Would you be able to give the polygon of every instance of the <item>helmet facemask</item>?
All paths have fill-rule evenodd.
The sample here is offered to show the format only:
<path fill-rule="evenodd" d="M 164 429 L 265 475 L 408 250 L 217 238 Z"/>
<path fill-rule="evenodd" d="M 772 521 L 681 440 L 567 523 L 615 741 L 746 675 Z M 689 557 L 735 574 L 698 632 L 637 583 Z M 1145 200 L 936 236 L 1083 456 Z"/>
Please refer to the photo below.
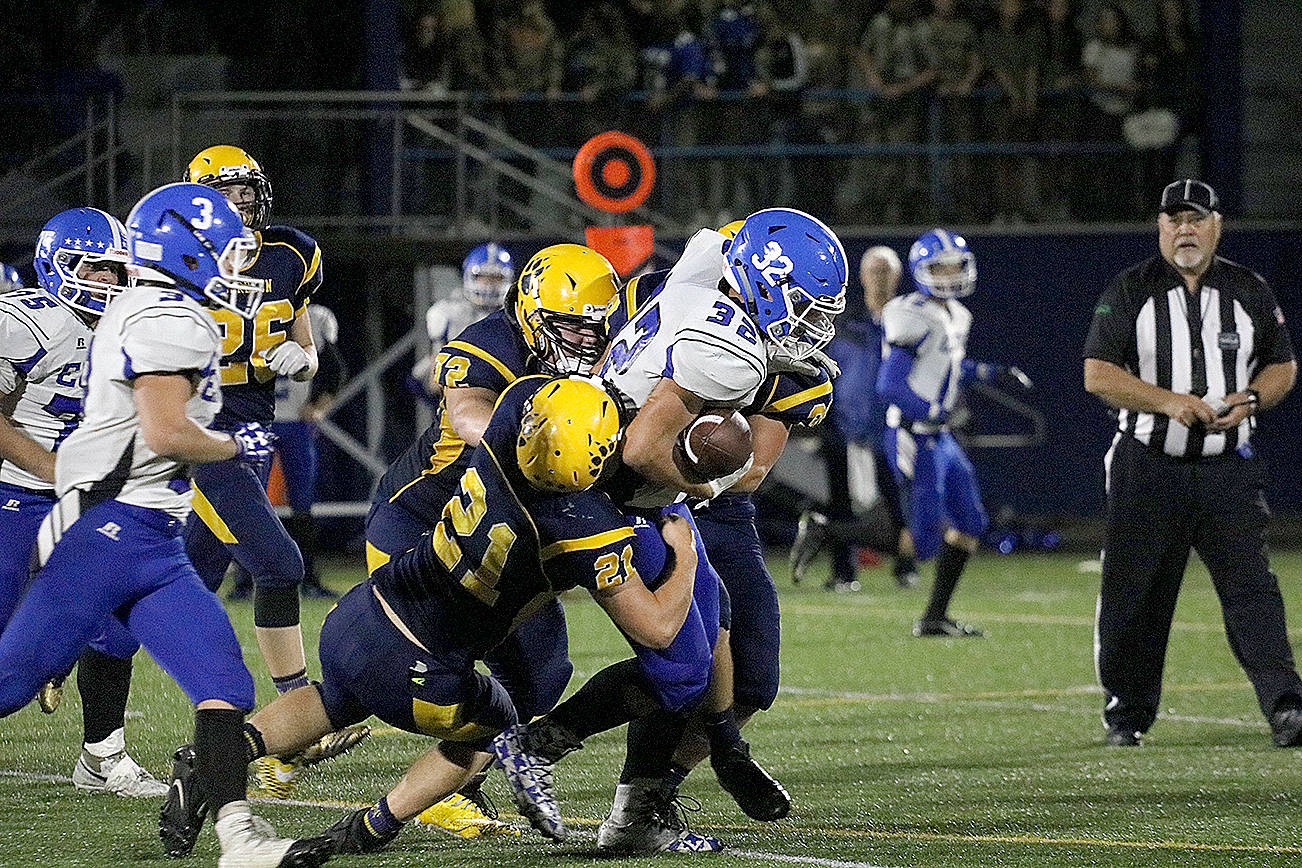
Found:
<path fill-rule="evenodd" d="M 549 372 L 558 374 L 577 373 L 586 374 L 599 359 L 606 347 L 606 339 L 603 315 L 582 316 L 537 309 L 529 314 L 528 320 L 539 345 L 535 347 L 542 365 Z"/>
<path fill-rule="evenodd" d="M 125 249 L 109 247 L 103 252 L 92 252 L 63 247 L 56 250 L 49 259 L 59 282 L 57 294 L 61 301 L 78 311 L 98 317 L 115 297 L 134 283 L 127 270 L 129 255 Z M 81 272 L 89 266 L 92 271 L 103 270 L 105 266 L 116 275 L 116 283 L 110 283 L 81 276 Z"/>
<path fill-rule="evenodd" d="M 173 209 L 165 212 L 194 237 L 210 256 L 218 271 L 202 286 L 185 276 L 167 273 L 169 278 L 189 285 L 215 306 L 229 310 L 246 319 L 252 317 L 259 307 L 264 291 L 264 284 L 261 280 L 243 277 L 239 274 L 251 261 L 258 248 L 258 242 L 247 228 L 242 228 L 241 234 L 231 237 L 220 253 L 210 239 Z M 199 258 L 191 254 L 184 254 L 181 258 L 183 263 L 192 270 L 200 268 Z"/>
<path fill-rule="evenodd" d="M 825 295 L 813 295 L 794 283 L 788 275 L 781 285 L 781 290 L 785 293 L 789 314 L 788 318 L 771 331 L 783 331 L 780 335 L 770 334 L 783 350 L 793 359 L 799 360 L 809 357 L 827 345 L 835 336 L 835 317 L 844 311 L 846 302 L 844 294 L 830 297 Z"/>
<path fill-rule="evenodd" d="M 975 290 L 977 275 L 975 257 L 971 252 L 960 252 L 956 251 L 932 257 L 914 267 L 914 278 L 923 292 L 936 298 L 947 299 L 961 298 L 972 294 Z"/>
<path fill-rule="evenodd" d="M 236 208 L 246 226 L 252 230 L 264 230 L 269 222 L 273 198 L 270 182 L 262 172 L 250 170 L 244 167 L 222 167 L 219 175 L 202 178 L 197 181 L 222 193 Z M 228 189 L 235 186 L 243 186 L 252 190 L 252 200 L 237 202 L 229 196 Z"/>
<path fill-rule="evenodd" d="M 467 271 L 463 277 L 463 294 L 472 304 L 484 308 L 496 308 L 501 306 L 514 280 L 514 272 L 491 262 L 482 266 L 477 266 Z"/>

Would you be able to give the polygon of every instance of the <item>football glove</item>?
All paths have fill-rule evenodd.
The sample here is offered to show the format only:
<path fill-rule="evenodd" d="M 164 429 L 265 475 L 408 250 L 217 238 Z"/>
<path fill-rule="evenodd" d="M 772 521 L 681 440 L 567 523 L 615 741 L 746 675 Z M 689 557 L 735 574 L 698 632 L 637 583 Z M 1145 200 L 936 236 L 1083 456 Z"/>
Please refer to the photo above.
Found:
<path fill-rule="evenodd" d="M 290 340 L 286 340 L 263 353 L 263 358 L 266 362 L 268 367 L 278 375 L 293 377 L 305 371 L 311 364 L 306 350 L 297 342 Z"/>
<path fill-rule="evenodd" d="M 742 479 L 755 463 L 753 453 L 747 460 L 745 464 L 732 473 L 726 476 L 711 480 L 706 483 L 711 490 L 710 499 L 717 497 Z"/>
<path fill-rule="evenodd" d="M 1018 366 L 1008 366 L 1004 372 L 1007 377 L 1016 382 L 1024 391 L 1031 391 L 1034 387 L 1032 380 Z"/>
<path fill-rule="evenodd" d="M 238 449 L 234 459 L 246 463 L 259 464 L 270 459 L 274 450 L 277 436 L 267 430 L 259 423 L 245 423 L 230 434 Z"/>

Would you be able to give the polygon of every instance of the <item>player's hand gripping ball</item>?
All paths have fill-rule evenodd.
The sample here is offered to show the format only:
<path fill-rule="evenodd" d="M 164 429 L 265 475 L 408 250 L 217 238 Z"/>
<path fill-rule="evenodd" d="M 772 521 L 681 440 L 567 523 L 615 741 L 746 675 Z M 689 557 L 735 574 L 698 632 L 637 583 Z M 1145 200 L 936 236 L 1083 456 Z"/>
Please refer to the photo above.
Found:
<path fill-rule="evenodd" d="M 675 460 L 680 470 L 688 481 L 698 483 L 729 476 L 744 466 L 751 459 L 753 446 L 750 426 L 744 416 L 736 411 L 708 411 L 698 416 L 681 434 L 674 451 Z"/>

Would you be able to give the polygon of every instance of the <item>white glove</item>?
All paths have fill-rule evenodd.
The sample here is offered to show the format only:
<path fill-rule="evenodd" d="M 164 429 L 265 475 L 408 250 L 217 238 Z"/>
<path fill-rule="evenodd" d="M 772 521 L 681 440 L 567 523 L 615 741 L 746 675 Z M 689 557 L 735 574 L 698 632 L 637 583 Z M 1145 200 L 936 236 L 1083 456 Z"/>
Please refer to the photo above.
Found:
<path fill-rule="evenodd" d="M 754 465 L 754 455 L 752 454 L 743 466 L 731 474 L 706 482 L 711 491 L 710 499 L 713 499 L 729 489 L 744 477 Z"/>
<path fill-rule="evenodd" d="M 768 359 L 767 370 L 769 374 L 780 373 L 797 373 L 809 376 L 817 375 L 817 367 L 809 361 L 794 359 L 783 349 L 775 343 L 768 343 L 767 348 Z"/>
<path fill-rule="evenodd" d="M 809 358 L 826 372 L 830 379 L 835 379 L 840 375 L 841 371 L 835 360 L 833 359 L 822 350 L 816 350 Z"/>
<path fill-rule="evenodd" d="M 305 371 L 311 364 L 306 350 L 297 342 L 290 340 L 286 340 L 273 348 L 263 353 L 263 358 L 270 369 L 278 375 L 293 377 Z"/>

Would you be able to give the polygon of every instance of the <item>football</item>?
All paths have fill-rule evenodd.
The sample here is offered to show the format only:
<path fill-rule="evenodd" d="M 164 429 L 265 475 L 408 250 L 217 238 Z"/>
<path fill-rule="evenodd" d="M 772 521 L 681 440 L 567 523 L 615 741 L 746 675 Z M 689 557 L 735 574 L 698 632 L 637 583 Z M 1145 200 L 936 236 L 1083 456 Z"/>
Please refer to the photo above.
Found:
<path fill-rule="evenodd" d="M 696 418 L 681 434 L 674 454 L 678 464 L 688 481 L 701 482 L 726 476 L 743 466 L 751 456 L 753 447 L 750 425 L 738 411 L 707 411 Z"/>

